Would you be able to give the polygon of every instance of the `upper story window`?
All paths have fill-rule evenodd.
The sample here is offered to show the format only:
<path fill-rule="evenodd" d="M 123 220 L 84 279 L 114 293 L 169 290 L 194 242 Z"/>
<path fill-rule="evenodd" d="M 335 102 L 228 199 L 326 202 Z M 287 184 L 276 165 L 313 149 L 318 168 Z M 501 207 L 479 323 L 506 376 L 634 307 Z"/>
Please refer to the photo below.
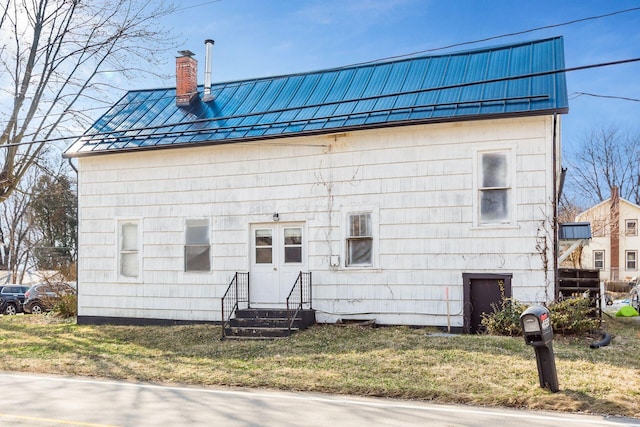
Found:
<path fill-rule="evenodd" d="M 512 218 L 511 205 L 512 190 L 510 166 L 510 153 L 506 151 L 502 152 L 491 152 L 479 153 L 478 199 L 479 211 L 479 224 L 499 224 L 510 223 Z"/>
<path fill-rule="evenodd" d="M 139 221 L 118 221 L 118 257 L 118 270 L 119 276 L 126 278 L 139 278 L 140 252 Z"/>
<path fill-rule="evenodd" d="M 626 270 L 633 270 L 633 271 L 637 270 L 637 251 L 627 251 L 625 252 L 626 260 Z"/>
<path fill-rule="evenodd" d="M 627 219 L 625 222 L 625 234 L 628 236 L 636 236 L 637 234 L 637 220 L 635 219 Z"/>
<path fill-rule="evenodd" d="M 211 266 L 210 257 L 210 228 L 208 219 L 186 219 L 185 243 L 184 252 L 185 271 L 210 271 Z"/>
<path fill-rule="evenodd" d="M 605 268 L 604 251 L 597 250 L 599 251 L 593 251 L 593 256 L 594 268 L 597 269 L 603 269 Z"/>
<path fill-rule="evenodd" d="M 348 226 L 346 242 L 347 253 L 346 266 L 373 266 L 373 238 L 371 213 L 367 213 L 348 214 Z"/>

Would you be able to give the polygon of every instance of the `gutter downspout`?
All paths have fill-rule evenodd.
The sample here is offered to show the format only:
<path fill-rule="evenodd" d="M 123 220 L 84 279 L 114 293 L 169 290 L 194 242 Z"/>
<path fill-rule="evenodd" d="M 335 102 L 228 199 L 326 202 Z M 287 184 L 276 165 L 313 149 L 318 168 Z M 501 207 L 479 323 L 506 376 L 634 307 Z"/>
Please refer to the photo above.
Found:
<path fill-rule="evenodd" d="M 554 287 L 553 291 L 554 299 L 557 299 L 558 295 L 558 274 L 559 266 L 558 255 L 559 251 L 558 220 L 558 204 L 559 200 L 558 185 L 557 178 L 558 180 L 558 145 L 557 138 L 558 118 L 557 113 L 554 113 L 553 118 L 553 133 L 552 140 L 553 148 L 552 152 L 553 174 L 553 201 L 552 205 L 553 213 L 553 222 L 552 226 L 553 234 L 553 272 L 554 278 L 553 283 Z"/>
<path fill-rule="evenodd" d="M 77 179 L 76 180 L 76 236 L 75 243 L 76 265 L 76 322 L 77 324 L 78 310 L 79 290 L 80 286 L 79 279 L 79 246 L 78 242 L 79 238 L 79 181 L 79 175 L 78 170 L 72 161 L 72 158 L 67 158 L 69 164 L 76 174 Z"/>

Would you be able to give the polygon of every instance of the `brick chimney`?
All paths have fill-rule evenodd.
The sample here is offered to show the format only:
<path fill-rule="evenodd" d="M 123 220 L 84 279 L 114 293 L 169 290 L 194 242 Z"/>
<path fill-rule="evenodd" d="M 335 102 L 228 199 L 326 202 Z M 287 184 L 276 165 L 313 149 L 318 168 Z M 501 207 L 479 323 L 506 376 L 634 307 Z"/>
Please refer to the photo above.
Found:
<path fill-rule="evenodd" d="M 615 186 L 611 188 L 610 217 L 610 259 L 611 269 L 610 280 L 619 280 L 620 258 L 620 246 L 619 242 L 620 224 L 619 190 L 617 186 Z"/>
<path fill-rule="evenodd" d="M 193 59 L 194 53 L 188 50 L 183 50 L 178 52 L 182 56 L 176 57 L 176 105 L 179 107 L 188 107 L 198 97 L 197 86 L 197 60 Z"/>

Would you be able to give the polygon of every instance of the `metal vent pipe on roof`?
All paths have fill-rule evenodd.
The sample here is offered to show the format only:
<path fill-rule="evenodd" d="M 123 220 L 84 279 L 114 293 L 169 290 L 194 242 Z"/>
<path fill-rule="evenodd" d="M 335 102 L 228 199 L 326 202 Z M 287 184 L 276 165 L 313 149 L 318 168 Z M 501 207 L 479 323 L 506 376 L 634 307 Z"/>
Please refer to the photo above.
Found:
<path fill-rule="evenodd" d="M 207 39 L 205 42 L 206 49 L 205 56 L 205 63 L 204 84 L 204 88 L 203 101 L 206 102 L 212 101 L 215 98 L 211 95 L 212 73 L 212 52 L 213 46 L 215 42 L 211 39 Z"/>

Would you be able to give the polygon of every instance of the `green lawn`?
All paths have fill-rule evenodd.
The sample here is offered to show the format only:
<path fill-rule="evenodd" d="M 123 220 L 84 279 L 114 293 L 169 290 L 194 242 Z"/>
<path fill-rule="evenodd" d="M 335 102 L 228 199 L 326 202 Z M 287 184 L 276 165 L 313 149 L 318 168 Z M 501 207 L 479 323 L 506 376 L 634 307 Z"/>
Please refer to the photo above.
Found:
<path fill-rule="evenodd" d="M 207 325 L 152 327 L 111 326 L 81 326 L 47 316 L 1 316 L 0 321 L 0 353 L 3 369 L 10 371 L 75 375 L 165 383 L 266 388 L 405 398 L 447 403 L 457 403 L 613 414 L 640 417 L 640 322 L 636 319 L 607 319 L 607 329 L 615 337 L 610 345 L 599 349 L 590 349 L 588 339 L 557 337 L 554 344 L 560 392 L 555 394 L 539 387 L 534 350 L 520 338 L 469 335 L 441 336 L 431 329 L 415 329 L 404 327 L 365 328 L 356 326 L 319 325 L 286 339 L 271 341 L 220 341 L 220 327 Z"/>

